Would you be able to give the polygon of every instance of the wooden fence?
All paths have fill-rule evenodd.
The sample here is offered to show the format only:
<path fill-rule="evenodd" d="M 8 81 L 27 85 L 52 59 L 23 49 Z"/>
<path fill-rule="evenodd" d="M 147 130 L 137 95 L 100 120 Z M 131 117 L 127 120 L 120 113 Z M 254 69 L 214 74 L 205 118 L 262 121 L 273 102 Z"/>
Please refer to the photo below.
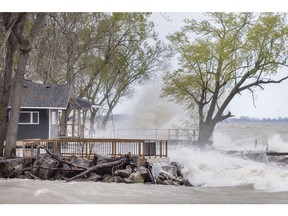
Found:
<path fill-rule="evenodd" d="M 45 149 L 52 153 L 60 154 L 64 156 L 69 156 L 74 155 L 80 157 L 89 159 L 93 158 L 94 153 L 104 154 L 109 155 L 116 157 L 121 154 L 125 154 L 129 153 L 139 155 L 141 159 L 150 158 L 168 158 L 168 140 L 155 140 L 133 139 L 96 139 L 74 138 L 60 138 L 58 139 L 52 139 L 42 140 L 38 139 L 32 140 L 23 140 L 23 157 L 35 157 L 41 153 L 45 153 Z"/>

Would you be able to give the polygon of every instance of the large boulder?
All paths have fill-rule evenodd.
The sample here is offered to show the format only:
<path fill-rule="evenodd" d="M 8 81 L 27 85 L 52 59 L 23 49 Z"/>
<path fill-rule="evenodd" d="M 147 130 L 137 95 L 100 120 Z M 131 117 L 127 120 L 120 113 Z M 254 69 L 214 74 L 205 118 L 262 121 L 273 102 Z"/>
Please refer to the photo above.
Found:
<path fill-rule="evenodd" d="M 144 183 L 145 181 L 144 177 L 138 172 L 134 172 L 136 173 L 132 173 L 129 177 L 130 180 L 134 183 Z"/>
<path fill-rule="evenodd" d="M 172 185 L 182 185 L 182 179 L 177 178 L 172 175 L 168 172 L 164 171 L 161 171 L 158 176 L 156 180 L 157 184 Z"/>
<path fill-rule="evenodd" d="M 143 167 L 144 166 L 141 166 L 134 168 L 134 171 L 131 175 L 130 173 L 129 180 L 130 178 L 133 182 L 137 183 L 140 183 L 151 182 L 151 179 L 149 174 L 147 168 Z"/>
<path fill-rule="evenodd" d="M 130 165 L 129 165 L 124 169 L 120 169 L 115 171 L 114 174 L 115 175 L 119 176 L 123 178 L 128 178 L 131 173 L 132 173 L 132 169 Z"/>
<path fill-rule="evenodd" d="M 175 162 L 171 162 L 169 165 L 165 166 L 162 167 L 162 171 L 163 170 L 176 178 L 183 178 L 183 176 L 181 172 L 182 167 L 179 163 Z"/>
<path fill-rule="evenodd" d="M 55 168 L 59 168 L 62 164 L 57 160 L 48 154 L 42 154 L 37 157 L 35 163 L 34 161 L 34 166 L 31 172 L 34 175 L 43 180 L 47 180 L 51 178 L 55 173 L 56 172 Z"/>
<path fill-rule="evenodd" d="M 181 171 L 182 168 L 180 164 L 176 162 L 172 162 L 167 165 L 163 166 L 162 166 L 161 170 L 158 175 L 156 179 L 156 183 L 158 184 L 171 185 L 183 185 L 193 187 L 193 186 L 189 181 L 188 179 L 184 179 L 183 175 Z"/>

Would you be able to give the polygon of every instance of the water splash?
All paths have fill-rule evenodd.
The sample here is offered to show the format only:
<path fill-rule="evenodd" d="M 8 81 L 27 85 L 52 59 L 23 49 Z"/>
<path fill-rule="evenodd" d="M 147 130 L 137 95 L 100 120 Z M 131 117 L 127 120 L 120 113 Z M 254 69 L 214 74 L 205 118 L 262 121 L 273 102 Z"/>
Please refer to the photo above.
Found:
<path fill-rule="evenodd" d="M 199 149 L 191 147 L 184 147 L 176 149 L 170 153 L 171 161 L 179 162 L 184 167 L 182 171 L 186 178 L 195 186 L 210 187 L 228 187 L 252 185 L 255 190 L 274 191 L 288 191 L 288 168 L 279 166 L 273 163 L 267 164 L 238 157 L 232 155 L 228 155 L 222 151 Z"/>

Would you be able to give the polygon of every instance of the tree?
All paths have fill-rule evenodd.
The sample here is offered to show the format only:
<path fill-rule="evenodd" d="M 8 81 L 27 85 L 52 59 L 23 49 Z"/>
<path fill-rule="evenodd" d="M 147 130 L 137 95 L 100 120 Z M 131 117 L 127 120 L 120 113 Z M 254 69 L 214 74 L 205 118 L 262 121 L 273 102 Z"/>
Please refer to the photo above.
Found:
<path fill-rule="evenodd" d="M 45 17 L 45 13 L 30 14 L 30 16 L 26 13 L 18 13 L 15 19 L 15 23 L 12 28 L 11 32 L 15 37 L 19 46 L 19 57 L 16 70 L 15 75 L 10 92 L 10 103 L 11 105 L 10 116 L 8 124 L 7 135 L 5 147 L 5 158 L 16 157 L 16 145 L 18 126 L 20 113 L 21 101 L 21 94 L 23 86 L 23 83 L 26 67 L 28 60 L 29 54 L 32 48 L 31 44 L 36 33 L 42 25 Z"/>
<path fill-rule="evenodd" d="M 167 97 L 179 104 L 183 105 L 188 109 L 197 113 L 199 131 L 198 144 L 207 144 L 217 123 L 232 117 L 231 112 L 227 111 L 227 107 L 234 97 L 244 91 L 250 91 L 253 97 L 256 88 L 264 89 L 262 86 L 273 83 L 279 83 L 287 79 L 288 75 L 280 78 L 276 75 L 279 68 L 283 67 L 287 67 L 288 49 L 288 27 L 286 18 L 286 14 L 280 13 L 276 14 L 270 13 L 262 13 L 254 15 L 253 13 L 208 13 L 209 19 L 201 21 L 191 20 L 185 20 L 186 25 L 180 31 L 168 36 L 173 50 L 173 54 L 177 54 L 180 68 L 174 71 L 167 73 L 164 77 L 164 86 L 162 90 L 162 95 Z"/>
<path fill-rule="evenodd" d="M 11 85 L 11 78 L 13 69 L 14 61 L 14 57 L 16 50 L 18 44 L 15 37 L 12 33 L 12 28 L 15 23 L 16 15 L 12 13 L 1 13 L 2 27 L 2 34 L 1 47 L 3 62 L 3 67 L 1 72 L 0 81 L 0 138 L 0 156 L 3 156 L 4 142 L 6 137 L 8 113 L 7 110 L 9 100 L 9 96 Z"/>
<path fill-rule="evenodd" d="M 104 113 L 104 117 L 101 123 L 101 127 L 104 129 L 111 114 L 115 106 L 125 97 L 133 96 L 133 87 L 137 84 L 141 84 L 148 80 L 161 66 L 162 53 L 163 53 L 165 49 L 157 39 L 157 36 L 153 30 L 154 24 L 148 19 L 150 15 L 149 13 L 114 13 L 109 19 L 109 25 L 108 30 L 110 38 L 111 38 L 107 44 L 106 53 L 109 53 L 109 60 L 105 67 L 106 70 L 101 73 L 103 79 L 101 83 L 103 92 L 101 100 L 107 107 Z M 110 47 L 114 48 L 110 51 L 109 51 Z"/>

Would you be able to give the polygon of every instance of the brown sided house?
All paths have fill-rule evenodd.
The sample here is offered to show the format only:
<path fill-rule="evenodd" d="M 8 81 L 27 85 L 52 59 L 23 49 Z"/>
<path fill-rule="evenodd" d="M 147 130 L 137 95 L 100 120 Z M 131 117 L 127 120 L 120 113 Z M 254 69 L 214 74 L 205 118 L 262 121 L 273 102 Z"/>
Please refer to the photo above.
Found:
<path fill-rule="evenodd" d="M 56 138 L 60 136 L 60 128 L 59 124 L 60 120 L 60 116 L 63 112 L 67 110 L 68 106 L 76 107 L 79 114 L 81 109 L 82 110 L 98 107 L 100 107 L 86 100 L 80 99 L 75 99 L 71 98 L 71 86 L 66 84 L 49 85 L 45 85 L 33 82 L 30 80 L 24 80 L 24 89 L 21 107 L 18 131 L 17 140 L 29 139 L 42 138 L 40 139 Z M 8 110 L 11 108 L 9 104 Z"/>

